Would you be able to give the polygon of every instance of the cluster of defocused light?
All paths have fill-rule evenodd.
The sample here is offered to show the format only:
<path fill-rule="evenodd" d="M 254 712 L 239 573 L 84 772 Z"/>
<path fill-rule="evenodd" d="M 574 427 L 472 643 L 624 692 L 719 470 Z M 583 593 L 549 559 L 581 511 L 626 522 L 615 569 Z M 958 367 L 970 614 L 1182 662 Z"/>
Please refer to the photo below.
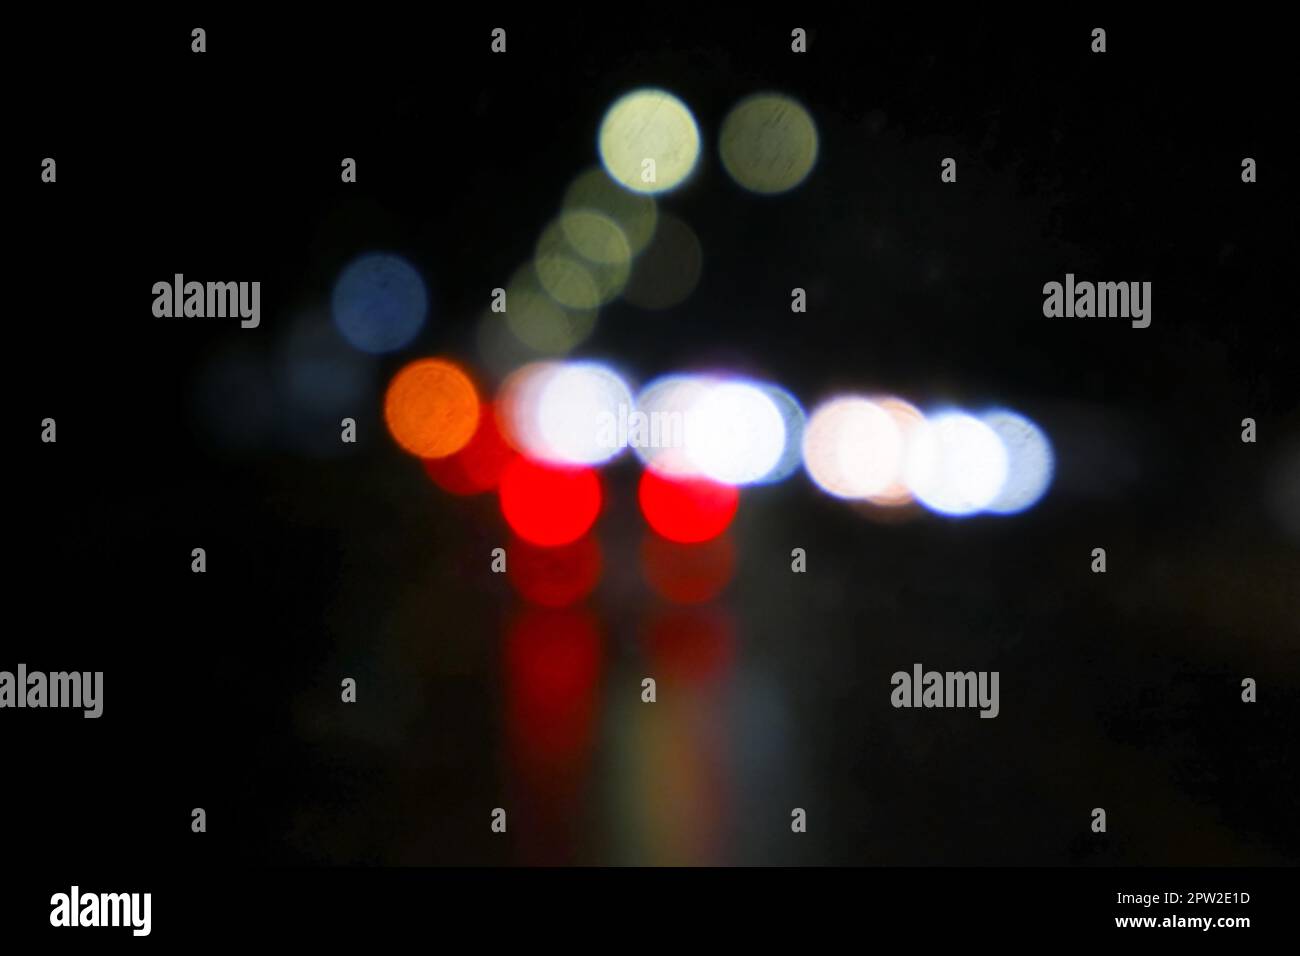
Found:
<path fill-rule="evenodd" d="M 610 505 L 603 468 L 624 461 L 639 467 L 634 498 L 644 522 L 637 555 L 651 601 L 639 637 L 651 672 L 672 683 L 665 719 L 645 720 L 646 708 L 629 704 L 630 753 L 650 756 L 629 779 L 627 800 L 652 839 L 653 863 L 712 862 L 709 841 L 727 819 L 714 782 L 697 770 L 717 767 L 718 691 L 736 667 L 735 620 L 716 600 L 735 577 L 740 500 L 804 471 L 814 487 L 858 512 L 904 520 L 927 511 L 951 517 L 1016 514 L 1036 505 L 1053 481 L 1053 447 L 1036 423 L 1011 410 L 920 409 L 900 397 L 870 393 L 832 395 L 808 413 L 789 389 L 719 368 L 665 375 L 637 384 L 616 364 L 572 357 L 597 339 L 602 311 L 618 300 L 648 312 L 675 308 L 688 300 L 704 276 L 705 249 L 689 223 L 660 206 L 690 189 L 705 161 L 702 132 L 690 108 L 669 90 L 642 87 L 617 98 L 598 125 L 595 164 L 566 184 L 556 210 L 516 244 L 525 258 L 502 276 L 476 325 L 477 367 L 446 356 L 417 358 L 396 368 L 383 395 L 383 418 L 392 441 L 418 461 L 431 483 L 453 496 L 492 495 L 507 529 L 504 576 L 526 603 L 512 619 L 503 651 L 509 751 L 533 812 L 525 839 L 580 816 L 582 768 L 593 747 L 605 652 L 596 612 L 583 604 L 598 587 L 605 563 L 597 526 Z M 277 426 L 268 409 L 282 397 L 288 434 L 322 434 L 338 450 L 336 422 L 363 418 L 361 393 L 371 394 L 380 361 L 415 344 L 433 312 L 427 280 L 406 257 L 381 249 L 345 262 L 332 288 L 330 312 L 294 328 L 275 370 L 236 354 L 221 357 L 206 380 L 203 398 L 217 422 L 239 421 L 228 440 L 245 444 Z M 801 188 L 816 171 L 821 145 L 813 115 L 787 94 L 766 91 L 740 100 L 726 115 L 717 134 L 716 159 L 733 184 L 754 197 L 784 197 Z M 646 775 L 687 796 L 671 805 L 643 800 Z M 780 727 L 770 696 L 761 720 L 764 747 Z M 537 862 L 553 862 L 544 836 L 522 851 Z M 679 737 L 694 742 L 683 764 Z M 711 733 L 696 733 L 703 714 Z M 314 427 L 289 427 L 301 417 Z"/>
<path fill-rule="evenodd" d="M 619 418 L 633 402 L 628 386 L 614 370 L 595 362 L 536 362 L 516 370 L 504 383 L 498 413 L 505 436 L 521 451 L 536 459 L 558 465 L 590 465 L 609 461 L 624 450 L 625 442 L 620 441 L 616 427 Z"/>
<path fill-rule="evenodd" d="M 768 483 L 786 478 L 797 469 L 804 416 L 797 400 L 781 387 L 729 375 L 667 375 L 648 384 L 638 395 L 635 411 L 644 441 L 633 447 L 647 468 L 666 476 L 701 478 L 732 486 Z"/>
<path fill-rule="evenodd" d="M 602 556 L 593 531 L 606 501 L 600 469 L 622 458 L 640 461 L 637 502 L 649 530 L 641 549 L 650 588 L 673 604 L 708 602 L 727 585 L 734 569 L 734 546 L 729 535 L 744 489 L 788 480 L 801 466 L 816 487 L 837 499 L 902 514 L 921 509 L 948 516 L 1017 513 L 1035 505 L 1052 481 L 1053 452 L 1044 432 L 1028 418 L 1004 408 L 978 413 L 947 407 L 924 412 L 898 396 L 863 393 L 833 395 L 808 414 L 795 396 L 777 384 L 719 370 L 664 375 L 638 387 L 610 363 L 565 358 L 594 335 L 601 309 L 619 298 L 645 309 L 673 308 L 689 297 L 702 275 L 702 246 L 689 224 L 659 208 L 659 199 L 689 184 L 701 161 L 701 134 L 690 108 L 669 91 L 644 87 L 620 97 L 606 112 L 596 137 L 600 165 L 581 172 L 566 188 L 557 213 L 541 230 L 528 261 L 497 291 L 479 323 L 478 346 L 488 379 L 501 382 L 492 396 L 463 364 L 443 357 L 416 359 L 396 371 L 385 394 L 384 419 L 395 443 L 421 460 L 430 479 L 452 495 L 495 493 L 513 539 L 508 577 L 531 603 L 560 608 L 584 599 L 599 579 Z M 808 111 L 789 96 L 764 92 L 740 101 L 724 119 L 717 144 L 720 163 L 736 185 L 769 197 L 796 189 L 811 175 L 820 153 L 817 127 Z M 368 253 L 347 264 L 334 286 L 332 312 L 337 331 L 357 350 L 377 356 L 413 343 L 429 314 L 429 294 L 418 271 L 395 253 Z"/>
<path fill-rule="evenodd" d="M 977 416 L 957 409 L 944 409 L 927 416 L 901 398 L 846 395 L 827 400 L 812 413 L 803 440 L 804 463 L 810 477 L 821 489 L 838 498 L 866 501 L 881 507 L 900 507 L 914 501 L 932 512 L 957 517 L 981 513 L 1012 514 L 1029 508 L 1043 496 L 1051 480 L 1055 458 L 1045 434 L 1029 419 L 1003 408 Z"/>
<path fill-rule="evenodd" d="M 633 89 L 610 106 L 600 125 L 596 143 L 600 164 L 581 172 L 566 188 L 558 213 L 541 230 L 530 261 L 520 268 L 505 289 L 505 298 L 480 316 L 477 347 L 487 368 L 499 375 L 531 360 L 566 356 L 592 336 L 601 310 L 618 298 L 645 310 L 661 310 L 680 304 L 694 291 L 702 271 L 703 256 L 699 240 L 688 224 L 659 210 L 656 198 L 688 183 L 701 158 L 701 135 L 691 110 L 671 92 L 655 88 Z"/>
<path fill-rule="evenodd" d="M 736 512 L 741 487 L 785 480 L 802 464 L 815 486 L 834 497 L 889 509 L 914 504 L 941 515 L 1014 514 L 1035 505 L 1050 484 L 1054 462 L 1050 441 L 1027 417 L 1003 408 L 977 414 L 949 407 L 926 414 L 899 397 L 845 393 L 826 400 L 807 417 L 792 394 L 774 384 L 718 373 L 669 375 L 652 381 L 633 397 L 633 388 L 617 370 L 596 361 L 542 361 L 519 367 L 502 385 L 494 401 L 484 405 L 470 376 L 454 362 L 433 358 L 411 362 L 394 376 L 385 399 L 385 416 L 394 441 L 423 460 L 433 480 L 458 494 L 499 489 L 504 516 L 519 537 L 544 547 L 568 544 L 589 531 L 600 509 L 601 490 L 595 469 L 633 450 L 645 467 L 637 496 L 648 524 L 666 539 L 689 544 L 709 540 L 725 532 Z"/>

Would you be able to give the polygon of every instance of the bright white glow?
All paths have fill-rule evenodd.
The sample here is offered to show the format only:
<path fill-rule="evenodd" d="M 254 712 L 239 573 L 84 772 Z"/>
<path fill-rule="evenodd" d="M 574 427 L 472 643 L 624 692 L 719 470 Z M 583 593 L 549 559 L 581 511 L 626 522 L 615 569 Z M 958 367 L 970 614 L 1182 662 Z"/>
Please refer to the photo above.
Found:
<path fill-rule="evenodd" d="M 760 479 L 758 483 L 769 484 L 783 481 L 797 470 L 802 462 L 802 443 L 806 419 L 804 411 L 797 399 L 788 391 L 779 386 L 771 384 L 763 384 L 759 386 L 775 405 L 782 415 L 784 430 L 784 447 L 778 461 L 770 471 Z"/>
<path fill-rule="evenodd" d="M 892 418 L 899 429 L 903 440 L 902 462 L 906 461 L 907 452 L 919 426 L 926 420 L 917 408 L 901 398 L 889 396 L 877 400 L 878 404 Z M 913 498 L 903 479 L 901 467 L 893 482 L 879 493 L 868 496 L 868 500 L 874 505 L 881 507 L 898 507 L 911 503 Z"/>
<path fill-rule="evenodd" d="M 761 388 L 742 382 L 724 382 L 709 388 L 690 408 L 686 430 L 686 453 L 688 458 L 705 476 L 721 483 L 735 485 L 752 483 L 763 478 L 777 465 L 785 446 L 785 424 L 780 410 Z"/>
<path fill-rule="evenodd" d="M 599 363 L 564 363 L 549 374 L 537 393 L 535 416 L 537 427 L 537 454 L 544 459 L 562 464 L 589 465 L 605 462 L 617 455 L 626 447 L 626 434 L 619 426 L 620 419 L 626 417 L 632 405 L 632 397 L 627 385 L 615 372 Z"/>
<path fill-rule="evenodd" d="M 981 420 L 993 430 L 1002 442 L 1008 456 L 1008 476 L 1001 490 L 986 509 L 1001 514 L 1011 514 L 1024 511 L 1036 504 L 1047 491 L 1054 473 L 1054 454 L 1049 440 L 1037 425 L 1023 416 L 1007 410 L 996 410 L 981 416 Z"/>
<path fill-rule="evenodd" d="M 679 477 L 701 476 L 699 469 L 686 454 L 688 418 L 693 407 L 717 383 L 709 377 L 685 374 L 661 377 L 647 385 L 637 397 L 632 427 L 629 432 L 629 445 L 646 466 L 661 474 Z"/>
<path fill-rule="evenodd" d="M 813 481 L 830 494 L 840 498 L 861 499 L 882 493 L 896 482 L 902 465 L 903 435 L 893 417 L 877 403 L 858 396 L 845 396 L 828 401 L 814 411 L 804 432 L 803 451 L 805 467 Z"/>
<path fill-rule="evenodd" d="M 953 516 L 969 515 L 987 508 L 999 495 L 1006 481 L 1008 470 L 1008 456 L 1001 440 L 991 427 L 970 415 L 959 412 L 946 412 L 930 418 L 917 429 L 908 445 L 903 479 L 915 497 L 929 510 Z"/>
<path fill-rule="evenodd" d="M 546 458 L 546 447 L 541 432 L 537 414 L 540 407 L 540 397 L 544 388 L 561 367 L 559 362 L 540 361 L 529 363 L 517 369 L 506 378 L 499 390 L 497 405 L 498 422 L 505 439 L 518 450 L 534 458 Z"/>
<path fill-rule="evenodd" d="M 669 191 L 682 183 L 695 168 L 700 152 L 700 135 L 694 118 L 688 107 L 674 95 L 662 89 L 640 89 L 624 95 L 610 107 L 602 122 L 598 138 L 598 149 L 603 163 L 610 176 L 625 188 L 641 193 L 657 193 Z"/>

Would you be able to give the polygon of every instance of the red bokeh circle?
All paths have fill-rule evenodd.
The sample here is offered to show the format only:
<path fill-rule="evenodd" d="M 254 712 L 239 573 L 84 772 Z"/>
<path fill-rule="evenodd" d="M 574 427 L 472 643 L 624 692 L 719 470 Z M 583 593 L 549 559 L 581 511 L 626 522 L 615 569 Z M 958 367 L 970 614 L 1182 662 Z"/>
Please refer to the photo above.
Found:
<path fill-rule="evenodd" d="M 709 540 L 724 532 L 734 517 L 738 506 L 739 492 L 735 487 L 700 478 L 669 478 L 648 468 L 641 476 L 638 495 L 641 508 L 649 525 L 664 538 L 681 543 L 695 543 Z"/>
<path fill-rule="evenodd" d="M 600 509 L 602 493 L 599 479 L 594 469 L 582 467 L 564 467 L 541 463 L 523 456 L 515 456 L 506 466 L 501 476 L 498 491 L 502 514 L 512 530 L 522 539 L 540 547 L 554 547 L 571 543 L 584 535 L 593 525 Z"/>

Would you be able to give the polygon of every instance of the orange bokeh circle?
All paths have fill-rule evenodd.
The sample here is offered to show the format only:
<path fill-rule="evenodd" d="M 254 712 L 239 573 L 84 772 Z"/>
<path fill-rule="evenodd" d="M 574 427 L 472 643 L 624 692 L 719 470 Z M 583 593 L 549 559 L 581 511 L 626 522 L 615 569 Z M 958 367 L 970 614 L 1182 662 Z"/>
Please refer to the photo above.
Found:
<path fill-rule="evenodd" d="M 399 446 L 411 454 L 424 458 L 435 459 L 452 455 L 468 444 L 478 425 L 480 403 L 475 387 L 466 373 L 453 363 L 443 359 L 429 358 L 414 361 L 398 371 L 389 384 L 385 398 L 384 417 L 390 433 Z"/>

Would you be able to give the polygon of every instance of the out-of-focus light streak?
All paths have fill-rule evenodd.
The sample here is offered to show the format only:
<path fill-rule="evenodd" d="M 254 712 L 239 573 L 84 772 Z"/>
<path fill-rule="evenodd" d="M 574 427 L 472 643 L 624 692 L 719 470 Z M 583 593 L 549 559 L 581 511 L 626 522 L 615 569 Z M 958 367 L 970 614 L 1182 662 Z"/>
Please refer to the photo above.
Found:
<path fill-rule="evenodd" d="M 714 606 L 666 609 L 651 616 L 641 636 L 650 671 L 658 676 L 658 702 L 652 707 L 629 701 L 614 712 L 615 721 L 627 731 L 618 735 L 612 759 L 618 787 L 619 852 L 627 862 L 645 865 L 716 865 L 728 862 L 733 831 L 734 768 L 732 762 L 734 735 L 729 688 L 735 657 L 734 621 L 725 609 Z"/>
<path fill-rule="evenodd" d="M 738 499 L 734 486 L 773 482 L 787 477 L 801 461 L 813 484 L 834 497 L 862 503 L 874 516 L 915 502 L 931 512 L 953 517 L 1022 513 L 1042 499 L 1054 476 L 1054 453 L 1045 432 L 1025 415 L 1001 408 L 976 416 L 953 408 L 928 416 L 898 396 L 838 395 L 818 406 L 806 421 L 796 398 L 780 386 L 717 374 L 675 374 L 654 380 L 633 399 L 629 386 L 615 370 L 594 361 L 539 361 L 520 366 L 503 382 L 494 405 L 482 412 L 495 420 L 483 425 L 473 382 L 455 365 L 440 358 L 413 362 L 395 375 L 385 400 L 385 417 L 393 437 L 405 450 L 429 460 L 464 453 L 451 462 L 425 464 L 431 478 L 456 495 L 490 490 L 511 447 L 537 467 L 563 470 L 606 464 L 630 446 L 646 467 L 637 495 L 650 526 L 669 540 L 690 544 L 716 537 L 731 523 Z"/>
<path fill-rule="evenodd" d="M 594 743 L 604 652 L 598 622 L 591 612 L 580 608 L 560 610 L 526 608 L 508 627 L 503 655 L 508 751 L 513 779 L 512 820 L 523 824 L 511 827 L 525 863 L 556 865 L 572 862 L 573 848 L 581 842 L 582 805 Z"/>
<path fill-rule="evenodd" d="M 646 654 L 666 685 L 705 687 L 719 684 L 730 678 L 734 668 L 737 649 L 735 618 L 725 606 L 707 605 L 695 607 L 668 607 L 658 610 L 651 616 L 643 635 Z"/>
<path fill-rule="evenodd" d="M 590 743 L 591 717 L 595 706 L 594 692 L 600 673 L 602 652 L 595 616 L 585 609 L 553 610 L 526 609 L 514 619 L 508 633 L 505 655 L 509 704 L 513 715 L 522 719 L 511 724 L 526 735 L 529 752 L 544 763 L 580 755 Z"/>

